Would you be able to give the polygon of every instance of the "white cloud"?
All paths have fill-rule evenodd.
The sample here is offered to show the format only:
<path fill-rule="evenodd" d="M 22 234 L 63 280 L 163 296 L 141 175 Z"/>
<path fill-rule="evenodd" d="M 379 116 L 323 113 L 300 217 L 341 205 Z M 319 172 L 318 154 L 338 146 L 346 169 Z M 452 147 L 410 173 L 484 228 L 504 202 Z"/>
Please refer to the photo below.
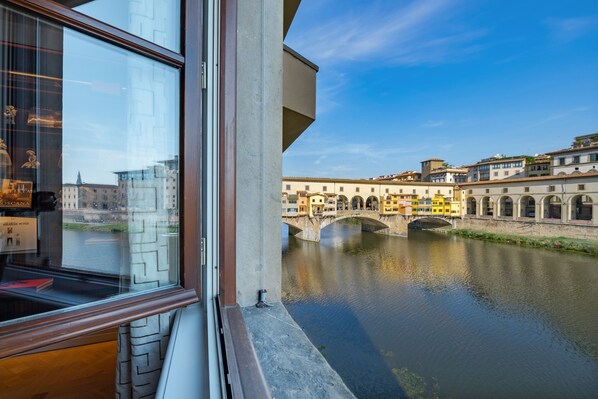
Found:
<path fill-rule="evenodd" d="M 483 31 L 466 29 L 453 21 L 460 8 L 460 0 L 414 0 L 402 7 L 396 7 L 396 3 L 392 2 L 392 9 L 371 6 L 364 10 L 358 10 L 359 14 L 344 14 L 329 22 L 301 34 L 292 45 L 317 63 L 329 65 L 346 61 L 379 61 L 401 65 L 433 64 L 447 62 L 454 62 L 454 58 L 480 51 L 481 47 L 472 41 L 484 35 Z"/>
<path fill-rule="evenodd" d="M 442 126 L 446 124 L 446 122 L 444 121 L 426 121 L 422 126 L 422 127 L 427 128 L 434 128 Z"/>
<path fill-rule="evenodd" d="M 551 32 L 551 35 L 557 43 L 565 43 L 586 35 L 598 27 L 598 16 L 584 16 L 586 17 L 562 18 L 550 18 L 545 21 Z"/>
<path fill-rule="evenodd" d="M 322 82 L 324 84 L 320 87 L 318 87 L 317 94 L 316 110 L 317 116 L 329 112 L 342 104 L 338 101 L 339 94 L 343 92 L 347 84 L 346 74 L 332 70 L 321 71 L 318 77 L 318 83 Z"/>
<path fill-rule="evenodd" d="M 543 124 L 546 123 L 565 118 L 577 113 L 581 112 L 585 112 L 591 109 L 591 107 L 587 106 L 581 106 L 583 107 L 579 107 L 563 111 L 563 112 L 549 116 L 542 120 L 539 124 Z"/>

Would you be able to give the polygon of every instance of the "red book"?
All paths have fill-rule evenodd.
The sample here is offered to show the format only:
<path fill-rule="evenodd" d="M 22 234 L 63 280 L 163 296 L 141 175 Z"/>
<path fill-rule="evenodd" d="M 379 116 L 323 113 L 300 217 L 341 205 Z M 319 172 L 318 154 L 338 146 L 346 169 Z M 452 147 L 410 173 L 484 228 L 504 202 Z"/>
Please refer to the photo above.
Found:
<path fill-rule="evenodd" d="M 53 278 L 45 278 L 43 279 L 38 279 L 18 280 L 0 284 L 0 290 L 9 290 L 29 288 L 33 288 L 39 291 L 43 289 L 48 287 L 53 284 Z"/>

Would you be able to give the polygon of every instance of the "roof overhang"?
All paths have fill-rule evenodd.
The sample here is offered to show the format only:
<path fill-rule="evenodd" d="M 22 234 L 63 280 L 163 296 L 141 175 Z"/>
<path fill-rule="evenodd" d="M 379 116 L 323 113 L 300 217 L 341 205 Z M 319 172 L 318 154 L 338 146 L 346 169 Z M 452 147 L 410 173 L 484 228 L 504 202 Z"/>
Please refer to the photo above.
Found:
<path fill-rule="evenodd" d="M 284 0 L 283 21 L 283 38 L 286 36 L 294 18 L 298 8 L 302 0 Z"/>
<path fill-rule="evenodd" d="M 318 69 L 316 65 L 285 45 L 283 53 L 283 127 L 282 150 L 285 151 L 307 128 L 316 119 L 316 76 Z"/>

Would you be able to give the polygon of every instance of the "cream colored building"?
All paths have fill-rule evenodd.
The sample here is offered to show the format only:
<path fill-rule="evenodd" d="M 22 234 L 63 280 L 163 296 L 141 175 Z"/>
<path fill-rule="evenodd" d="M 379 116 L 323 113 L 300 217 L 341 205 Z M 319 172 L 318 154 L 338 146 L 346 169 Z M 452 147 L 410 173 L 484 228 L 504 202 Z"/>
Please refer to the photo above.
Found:
<path fill-rule="evenodd" d="M 552 167 L 554 175 L 595 172 L 598 172 L 598 133 L 595 133 L 587 135 L 581 136 L 576 136 L 570 148 L 548 153 L 552 158 Z"/>
<path fill-rule="evenodd" d="M 319 178 L 284 177 L 282 181 L 282 192 L 307 192 L 336 193 L 336 210 L 380 210 L 381 197 L 388 195 L 416 195 L 420 198 L 432 197 L 436 194 L 440 194 L 446 197 L 453 197 L 454 184 L 444 183 L 407 182 L 393 181 L 360 180 L 346 179 Z M 301 213 L 301 206 L 299 212 Z"/>
<path fill-rule="evenodd" d="M 509 179 L 524 177 L 525 175 L 525 171 L 526 157 L 511 157 L 497 156 L 490 158 L 484 159 L 479 162 L 478 163 L 466 166 L 468 173 L 467 181 L 470 182 L 489 181 Z"/>
<path fill-rule="evenodd" d="M 526 163 L 525 168 L 525 177 L 535 177 L 548 176 L 552 175 L 552 168 L 551 159 L 549 155 L 536 155 L 533 161 Z"/>
<path fill-rule="evenodd" d="M 406 171 L 401 173 L 379 176 L 370 180 L 383 181 L 421 181 L 421 173 L 416 171 Z"/>
<path fill-rule="evenodd" d="M 333 217 L 337 215 L 337 209 L 336 194 L 330 193 L 326 193 L 326 203 L 324 207 L 323 216 L 331 216 Z"/>
<path fill-rule="evenodd" d="M 534 220 L 538 222 L 598 225 L 598 174 L 580 174 L 563 176 L 550 176 L 487 182 L 467 183 L 460 185 L 462 192 L 461 204 L 465 217 L 474 217 L 517 220 Z"/>
<path fill-rule="evenodd" d="M 445 167 L 434 170 L 429 173 L 429 181 L 432 183 L 453 183 L 457 184 L 467 182 L 467 178 L 468 170 L 464 168 L 443 168 Z"/>
<path fill-rule="evenodd" d="M 95 184 L 90 184 L 84 183 L 79 185 L 75 184 L 64 184 L 62 187 L 62 209 L 67 210 L 91 209 L 95 210 L 112 211 L 120 209 L 120 192 L 119 187 L 115 185 Z"/>
<path fill-rule="evenodd" d="M 314 194 L 307 194 L 308 202 L 308 214 L 310 217 L 319 216 L 323 216 L 324 208 L 327 203 L 327 197 L 319 192 Z"/>
<path fill-rule="evenodd" d="M 282 213 L 282 217 L 294 217 L 298 216 L 298 198 L 297 194 L 293 194 L 283 193 L 281 201 Z"/>

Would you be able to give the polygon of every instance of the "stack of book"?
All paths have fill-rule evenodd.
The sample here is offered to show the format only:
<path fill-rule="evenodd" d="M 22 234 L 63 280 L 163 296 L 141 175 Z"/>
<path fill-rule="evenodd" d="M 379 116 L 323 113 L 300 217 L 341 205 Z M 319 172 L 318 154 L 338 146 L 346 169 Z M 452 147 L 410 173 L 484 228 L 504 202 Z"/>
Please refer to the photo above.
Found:
<path fill-rule="evenodd" d="M 15 291 L 24 290 L 30 290 L 41 291 L 53 285 L 53 278 L 43 278 L 41 279 L 35 279 L 19 280 L 11 281 L 0 284 L 0 291 L 10 291 L 17 290 Z"/>

